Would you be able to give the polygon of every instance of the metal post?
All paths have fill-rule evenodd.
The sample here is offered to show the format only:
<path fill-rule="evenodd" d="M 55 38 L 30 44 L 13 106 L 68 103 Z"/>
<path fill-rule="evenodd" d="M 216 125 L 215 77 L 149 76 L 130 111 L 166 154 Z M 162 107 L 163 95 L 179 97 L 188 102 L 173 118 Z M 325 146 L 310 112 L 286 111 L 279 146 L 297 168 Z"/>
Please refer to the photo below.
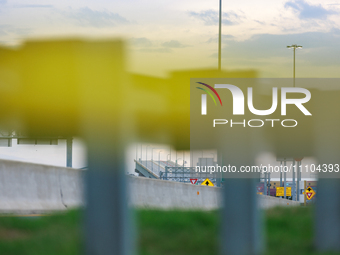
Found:
<path fill-rule="evenodd" d="M 142 142 L 141 145 L 141 159 L 140 157 L 141 160 L 139 161 L 142 161 Z"/>
<path fill-rule="evenodd" d="M 301 176 L 299 175 L 301 175 L 300 170 L 301 170 L 300 167 L 300 162 L 302 161 L 297 161 L 297 186 L 296 191 L 297 197 L 297 201 L 300 201 L 300 180 Z"/>
<path fill-rule="evenodd" d="M 154 165 L 153 162 L 153 149 L 155 148 L 152 148 L 152 152 L 151 161 L 151 167 L 152 169 L 151 169 L 153 173 L 153 165 Z"/>
<path fill-rule="evenodd" d="M 270 190 L 271 186 L 270 179 L 270 175 L 271 175 L 269 171 L 268 174 L 268 196 L 270 196 Z"/>
<path fill-rule="evenodd" d="M 147 145 L 146 148 L 146 158 L 145 162 L 146 160 L 146 165 L 145 165 L 148 169 L 147 162 L 147 148 L 151 145 Z"/>
<path fill-rule="evenodd" d="M 182 163 L 183 170 L 182 168 L 183 174 L 183 182 L 185 182 L 185 178 L 184 167 L 185 156 L 185 152 L 183 149 L 183 165 Z"/>
<path fill-rule="evenodd" d="M 184 168 L 185 153 L 185 151 L 183 151 L 183 163 L 182 164 Z"/>
<path fill-rule="evenodd" d="M 99 139 L 96 137 L 88 143 L 88 158 L 89 170 L 85 172 L 86 180 L 86 215 L 85 213 L 86 229 L 85 233 L 86 241 L 86 254 L 91 255 L 97 254 L 106 255 L 110 255 L 113 253 L 117 255 L 132 255 L 135 248 L 135 239 L 133 227 L 134 225 L 127 204 L 127 192 L 124 155 L 124 146 L 118 146 L 116 139 L 107 139 L 107 137 Z"/>
<path fill-rule="evenodd" d="M 72 139 L 73 139 L 72 137 L 68 137 L 66 140 L 66 166 L 68 167 L 72 167 Z"/>
<path fill-rule="evenodd" d="M 218 70 L 221 71 L 221 38 L 222 34 L 221 36 L 222 26 L 222 0 L 220 0 L 219 3 L 219 37 L 218 41 L 219 39 L 218 46 Z"/>
<path fill-rule="evenodd" d="M 294 60 L 293 63 L 294 61 L 293 66 L 293 87 L 295 87 L 295 53 L 296 47 L 294 47 L 294 54 L 293 52 L 294 58 L 293 56 Z"/>
<path fill-rule="evenodd" d="M 159 160 L 158 171 L 160 174 L 160 153 L 163 151 L 159 151 Z"/>
<path fill-rule="evenodd" d="M 264 175 L 264 195 L 267 195 L 268 191 L 267 193 L 267 172 L 265 172 Z"/>
<path fill-rule="evenodd" d="M 284 186 L 282 184 L 282 161 L 280 161 L 280 187 Z"/>
<path fill-rule="evenodd" d="M 316 229 L 315 241 L 316 247 L 318 251 L 335 251 L 340 252 L 340 244 L 339 240 L 340 234 L 340 201 L 339 197 L 340 189 L 340 181 L 338 177 L 332 178 L 319 178 L 318 183 L 317 195 L 318 197 L 316 206 L 315 211 L 316 216 L 315 231 Z M 306 197 L 306 191 L 305 194 Z"/>
<path fill-rule="evenodd" d="M 216 173 L 216 177 L 217 187 L 221 187 L 221 180 L 222 170 L 219 177 L 218 173 L 217 175 Z M 219 162 L 222 169 L 223 166 L 221 160 L 222 162 L 222 157 L 221 159 L 218 155 L 218 150 L 216 153 L 217 159 L 216 158 L 217 165 Z"/>
<path fill-rule="evenodd" d="M 295 172 L 296 170 L 295 161 L 294 159 L 292 165 L 293 165 L 292 169 L 293 167 L 292 176 L 292 185 L 291 189 L 292 193 L 292 200 L 295 201 L 296 201 L 296 192 L 295 177 Z"/>
<path fill-rule="evenodd" d="M 304 182 L 304 206 L 306 206 L 306 179 Z"/>
<path fill-rule="evenodd" d="M 286 175 L 286 171 L 284 171 L 284 198 L 286 198 L 286 192 L 287 184 Z M 284 159 L 284 168 L 286 168 L 286 159 Z"/>
<path fill-rule="evenodd" d="M 222 250 L 221 254 L 228 255 L 251 255 L 262 254 L 263 246 L 262 217 L 258 208 L 257 202 L 256 185 L 256 179 L 250 178 L 224 178 L 224 188 L 222 189 L 223 195 L 223 219 L 221 223 L 222 225 Z"/>

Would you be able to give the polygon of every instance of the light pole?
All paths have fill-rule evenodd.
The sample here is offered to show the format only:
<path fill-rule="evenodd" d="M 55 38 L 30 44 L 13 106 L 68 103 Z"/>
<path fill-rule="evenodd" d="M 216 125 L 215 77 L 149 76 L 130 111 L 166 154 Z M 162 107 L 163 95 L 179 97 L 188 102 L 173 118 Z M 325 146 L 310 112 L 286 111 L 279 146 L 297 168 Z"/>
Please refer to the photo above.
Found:
<path fill-rule="evenodd" d="M 177 163 L 179 159 L 183 159 L 182 158 L 178 158 L 178 160 L 176 157 L 176 171 L 177 169 Z M 177 171 L 176 173 L 178 173 Z M 179 167 L 178 166 L 178 168 L 179 168 Z M 178 176 L 179 176 L 179 175 L 178 174 Z"/>
<path fill-rule="evenodd" d="M 221 29 L 222 19 L 222 0 L 220 0 L 219 3 L 219 34 L 218 51 L 218 71 L 221 71 L 221 33 L 222 27 Z"/>
<path fill-rule="evenodd" d="M 138 160 L 138 144 L 136 144 L 136 163 Z"/>
<path fill-rule="evenodd" d="M 170 155 L 170 161 L 171 159 L 171 154 L 168 154 L 167 155 L 167 163 L 169 166 L 169 155 Z"/>
<path fill-rule="evenodd" d="M 151 145 L 147 145 L 146 148 L 146 168 L 147 166 L 147 148 Z"/>
<path fill-rule="evenodd" d="M 290 46 L 287 46 L 288 49 L 293 48 L 293 87 L 295 87 L 295 53 L 296 49 L 302 48 L 302 46 L 295 44 L 294 44 Z"/>
<path fill-rule="evenodd" d="M 160 153 L 163 151 L 159 151 L 159 164 L 158 169 L 159 171 L 157 172 L 160 172 Z"/>
<path fill-rule="evenodd" d="M 154 166 L 153 159 L 153 150 L 158 148 L 152 148 L 152 156 L 151 160 L 152 166 L 152 173 L 153 171 L 153 164 Z"/>
<path fill-rule="evenodd" d="M 185 155 L 185 151 L 183 151 L 183 169 L 184 169 Z"/>

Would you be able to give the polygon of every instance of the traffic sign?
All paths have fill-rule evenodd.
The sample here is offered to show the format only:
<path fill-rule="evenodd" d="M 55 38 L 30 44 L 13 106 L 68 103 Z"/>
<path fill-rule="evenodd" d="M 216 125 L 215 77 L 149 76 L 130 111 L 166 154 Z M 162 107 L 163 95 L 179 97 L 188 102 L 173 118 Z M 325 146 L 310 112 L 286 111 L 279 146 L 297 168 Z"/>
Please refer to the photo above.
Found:
<path fill-rule="evenodd" d="M 308 187 L 306 190 L 306 198 L 309 200 L 311 200 L 314 196 L 316 194 L 314 190 L 309 186 Z"/>
<path fill-rule="evenodd" d="M 284 196 L 284 187 L 276 187 L 276 196 Z M 286 196 L 291 196 L 291 187 L 286 187 Z"/>
<path fill-rule="evenodd" d="M 277 187 L 276 190 L 276 196 L 284 196 L 284 187 Z"/>
<path fill-rule="evenodd" d="M 214 186 L 214 185 L 207 177 L 201 184 L 201 185 L 210 186 Z"/>
<path fill-rule="evenodd" d="M 190 181 L 192 184 L 196 184 L 198 179 L 190 179 Z"/>

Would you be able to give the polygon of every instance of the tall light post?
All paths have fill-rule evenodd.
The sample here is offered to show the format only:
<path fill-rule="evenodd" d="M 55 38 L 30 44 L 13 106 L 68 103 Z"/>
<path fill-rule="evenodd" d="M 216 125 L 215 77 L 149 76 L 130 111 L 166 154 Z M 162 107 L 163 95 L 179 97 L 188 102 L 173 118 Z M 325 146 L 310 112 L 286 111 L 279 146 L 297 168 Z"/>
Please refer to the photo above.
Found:
<path fill-rule="evenodd" d="M 290 46 L 287 46 L 288 49 L 293 48 L 293 87 L 295 87 L 295 53 L 296 49 L 302 48 L 302 46 L 295 44 L 294 44 Z"/>
<path fill-rule="evenodd" d="M 160 153 L 163 151 L 159 151 L 159 159 L 158 172 L 160 172 Z"/>
<path fill-rule="evenodd" d="M 184 169 L 185 155 L 185 151 L 183 151 L 183 169 Z"/>
<path fill-rule="evenodd" d="M 152 156 L 151 160 L 152 166 L 152 173 L 153 171 L 153 164 L 154 166 L 153 159 L 153 150 L 158 148 L 152 148 Z"/>
<path fill-rule="evenodd" d="M 221 29 L 222 19 L 222 0 L 219 0 L 219 34 L 218 51 L 218 70 L 221 71 L 221 33 L 222 27 Z"/>
<path fill-rule="evenodd" d="M 147 166 L 147 148 L 152 145 L 147 145 L 146 148 L 146 168 Z"/>
<path fill-rule="evenodd" d="M 136 161 L 137 163 L 138 151 L 138 144 L 136 144 Z"/>

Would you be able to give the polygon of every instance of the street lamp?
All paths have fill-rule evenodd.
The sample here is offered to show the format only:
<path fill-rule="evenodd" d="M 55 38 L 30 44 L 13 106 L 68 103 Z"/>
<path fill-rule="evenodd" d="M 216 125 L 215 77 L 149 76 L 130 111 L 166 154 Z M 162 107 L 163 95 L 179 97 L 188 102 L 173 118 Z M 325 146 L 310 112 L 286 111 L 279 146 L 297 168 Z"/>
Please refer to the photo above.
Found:
<path fill-rule="evenodd" d="M 288 49 L 293 48 L 293 87 L 295 87 L 295 53 L 296 49 L 302 48 L 302 46 L 295 44 L 294 44 L 290 46 L 287 46 Z"/>

